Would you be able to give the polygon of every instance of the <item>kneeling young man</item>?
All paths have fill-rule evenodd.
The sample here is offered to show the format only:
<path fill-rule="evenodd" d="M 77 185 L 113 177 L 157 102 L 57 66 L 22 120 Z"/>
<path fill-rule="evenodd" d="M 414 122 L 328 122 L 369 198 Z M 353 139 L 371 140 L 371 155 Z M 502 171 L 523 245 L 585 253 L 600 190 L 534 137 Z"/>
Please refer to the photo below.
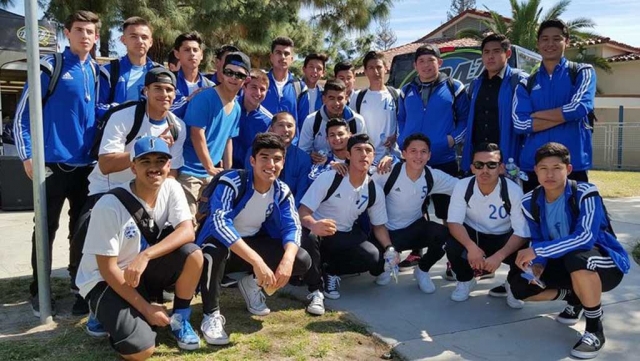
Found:
<path fill-rule="evenodd" d="M 171 167 L 171 153 L 165 141 L 156 137 L 143 137 L 136 142 L 131 152 L 131 169 L 135 176 L 134 180 L 106 193 L 93 208 L 78 274 L 76 280 L 80 293 L 88 302 L 92 312 L 108 334 L 112 347 L 126 360 L 143 360 L 151 356 L 155 349 L 156 335 L 153 327 L 171 325 L 172 333 L 177 339 L 179 348 L 190 350 L 199 348 L 199 338 L 189 323 L 191 302 L 202 270 L 203 260 L 202 252 L 193 242 L 195 235 L 191 216 L 184 192 L 177 181 L 167 178 Z M 136 217 L 127 208 L 126 203 L 137 207 L 140 212 L 147 211 L 149 228 L 162 231 L 167 222 L 175 229 L 164 238 L 155 242 L 145 235 L 149 233 L 140 227 Z M 161 299 L 162 290 L 175 284 L 173 315 L 169 317 L 162 306 L 150 303 L 150 299 Z M 124 204 L 120 199 L 129 199 Z"/>
<path fill-rule="evenodd" d="M 271 133 L 259 133 L 252 143 L 251 170 L 231 170 L 221 175 L 204 193 L 210 192 L 207 215 L 197 236 L 197 244 L 202 246 L 205 257 L 205 263 L 201 283 L 204 317 L 200 328 L 208 344 L 221 345 L 229 343 L 229 338 L 223 328 L 226 321 L 220 312 L 220 283 L 225 273 L 244 271 L 254 272 L 239 281 L 238 285 L 250 313 L 261 316 L 269 314 L 270 310 L 265 303 L 265 297 L 260 287 L 271 293 L 287 284 L 291 276 L 303 276 L 311 265 L 311 259 L 305 250 L 300 248 L 301 226 L 295 206 L 295 201 L 288 186 L 278 178 L 283 168 L 286 150 L 281 137 Z"/>
<path fill-rule="evenodd" d="M 307 308 L 308 313 L 319 315 L 324 314 L 324 297 L 335 299 L 340 298 L 339 287 L 340 275 L 367 271 L 377 277 L 376 281 L 381 285 L 389 284 L 391 276 L 390 271 L 385 269 L 384 259 L 392 260 L 390 267 L 394 267 L 398 260 L 398 255 L 393 247 L 386 227 L 387 217 L 384 196 L 381 188 L 370 179 L 368 172 L 374 158 L 374 147 L 366 134 L 358 134 L 350 137 L 347 145 L 348 155 L 348 171 L 343 177 L 334 170 L 324 172 L 314 181 L 301 201 L 300 216 L 303 227 L 303 247 L 310 253 L 312 265 L 305 278 L 310 293 L 307 297 L 312 300 Z M 380 245 L 373 244 L 367 235 L 357 223 L 358 217 L 367 210 L 375 237 Z M 323 270 L 324 262 L 328 266 Z"/>
<path fill-rule="evenodd" d="M 583 313 L 586 318 L 586 330 L 571 352 L 572 356 L 579 358 L 595 358 L 605 343 L 602 320 L 601 294 L 615 288 L 630 268 L 629 257 L 616 238 L 602 200 L 595 185 L 585 182 L 577 182 L 567 179 L 572 170 L 569 151 L 564 145 L 557 143 L 547 143 L 537 150 L 535 156 L 535 170 L 540 186 L 525 195 L 522 202 L 523 211 L 531 231 L 531 247 L 518 252 L 516 262 L 519 267 L 528 271 L 541 281 L 539 286 L 528 281 L 519 274 L 509 274 L 509 280 L 514 296 L 525 301 L 567 300 L 568 305 L 555 319 L 561 323 L 570 325 L 577 324 Z"/>
<path fill-rule="evenodd" d="M 494 272 L 504 263 L 510 266 L 509 274 L 520 273 L 515 263 L 516 251 L 523 248 L 529 235 L 529 230 L 521 210 L 522 191 L 517 184 L 505 178 L 501 152 L 495 143 L 484 143 L 475 148 L 470 169 L 474 175 L 459 181 L 453 191 L 448 213 L 448 225 L 451 235 L 456 239 L 446 244 L 447 256 L 458 282 L 450 298 L 455 301 L 466 301 L 476 282 L 473 269 Z M 523 308 L 523 303 L 513 297 L 506 283 L 507 303 L 511 308 Z"/>

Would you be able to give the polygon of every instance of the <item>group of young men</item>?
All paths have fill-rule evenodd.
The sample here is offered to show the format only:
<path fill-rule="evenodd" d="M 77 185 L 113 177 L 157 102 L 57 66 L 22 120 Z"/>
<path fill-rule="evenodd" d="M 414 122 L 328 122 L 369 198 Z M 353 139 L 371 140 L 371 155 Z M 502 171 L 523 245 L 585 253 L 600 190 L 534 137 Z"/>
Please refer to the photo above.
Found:
<path fill-rule="evenodd" d="M 429 271 L 446 254 L 457 283 L 450 299 L 466 301 L 480 273 L 493 273 L 503 262 L 511 267 L 505 284 L 491 290 L 490 295 L 505 297 L 509 306 L 520 309 L 526 301 L 566 300 L 568 305 L 557 320 L 572 325 L 584 314 L 587 320 L 586 331 L 570 353 L 578 358 L 594 358 L 604 343 L 600 294 L 616 287 L 629 268 L 629 258 L 616 239 L 595 186 L 586 182 L 591 162 L 590 124 L 596 75 L 589 65 L 569 63 L 562 55 L 569 38 L 566 25 L 558 20 L 545 21 L 538 31 L 538 47 L 543 59 L 539 71 L 530 76 L 509 67 L 510 41 L 500 34 L 487 35 L 481 46 L 485 71 L 468 87 L 439 71 L 443 62 L 438 47 L 424 44 L 415 53 L 416 78 L 399 90 L 383 85 L 387 65 L 381 52 L 370 51 L 362 62 L 370 87 L 357 91 L 352 64 L 337 63 L 334 78 L 320 85 L 328 58 L 320 53 L 305 57 L 302 81 L 288 71 L 294 56 L 294 41 L 283 36 L 272 40 L 269 72 L 251 68 L 249 57 L 231 45 L 216 53 L 216 72 L 210 79 L 199 72 L 203 41 L 195 31 L 178 36 L 169 60 L 169 71 L 145 56 L 152 43 L 151 26 L 138 16 L 124 21 L 122 41 L 128 49 L 126 56 L 99 67 L 89 55 L 101 28 L 98 16 L 82 10 L 69 17 L 64 30 L 70 44 L 60 56 L 43 57 L 42 79 L 49 240 L 52 245 L 64 200 L 70 202 L 70 272 L 76 296 L 73 314 L 90 314 L 86 331 L 97 338 L 108 335 L 112 346 L 125 359 L 144 360 L 154 353 L 156 326 L 169 326 L 181 349 L 192 350 L 200 347 L 200 338 L 190 324 L 191 300 L 197 291 L 202 295 L 203 318 L 199 329 L 208 345 L 229 344 L 219 300 L 227 273 L 246 272 L 237 284 L 250 313 L 261 316 L 271 313 L 264 298 L 292 281 L 303 281 L 309 290 L 307 312 L 318 316 L 325 313 L 324 298 L 340 298 L 340 275 L 369 272 L 380 286 L 388 285 L 398 270 L 413 267 L 418 289 L 427 294 L 437 291 Z M 27 175 L 32 175 L 27 87 L 15 118 L 16 142 Z M 527 176 L 523 189 L 503 176 L 505 160 L 513 157 Z M 34 278 L 31 289 L 33 313 L 38 314 L 35 246 L 32 257 Z M 174 293 L 172 315 L 159 305 L 167 291 Z M 429 219 L 430 199 L 442 224 Z M 412 249 L 411 258 L 400 263 L 399 252 Z M 460 167 L 456 158 L 456 145 L 463 145 Z M 51 69 L 62 65 L 59 80 Z"/>

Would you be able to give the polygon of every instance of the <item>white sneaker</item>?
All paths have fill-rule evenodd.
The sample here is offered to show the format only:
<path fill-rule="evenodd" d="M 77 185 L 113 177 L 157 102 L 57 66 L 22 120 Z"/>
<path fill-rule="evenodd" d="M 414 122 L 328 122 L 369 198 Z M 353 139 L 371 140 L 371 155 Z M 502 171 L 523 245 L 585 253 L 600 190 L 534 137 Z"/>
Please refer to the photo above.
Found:
<path fill-rule="evenodd" d="M 320 290 L 316 290 L 308 295 L 306 298 L 311 300 L 309 304 L 306 309 L 308 313 L 319 316 L 324 315 L 325 311 L 324 302 L 324 295 Z"/>
<path fill-rule="evenodd" d="M 421 291 L 428 294 L 434 293 L 436 289 L 435 285 L 432 281 L 429 273 L 422 271 L 417 265 L 414 269 L 414 276 L 418 284 Z"/>
<path fill-rule="evenodd" d="M 391 275 L 391 271 L 384 271 L 384 272 L 377 276 L 375 281 L 377 285 L 383 286 L 388 285 L 391 281 L 392 277 Z"/>
<path fill-rule="evenodd" d="M 216 312 L 211 315 L 204 314 L 200 329 L 207 343 L 213 345 L 225 345 L 229 343 L 229 338 L 223 327 L 226 323 L 226 319 L 218 312 Z"/>
<path fill-rule="evenodd" d="M 339 290 L 341 277 L 333 275 L 325 274 L 323 278 L 324 278 L 324 296 L 330 299 L 336 299 L 340 298 L 340 294 Z"/>
<path fill-rule="evenodd" d="M 521 300 L 515 298 L 511 291 L 510 284 L 506 281 L 504 285 L 507 292 L 507 298 L 506 298 L 508 306 L 514 309 L 522 309 L 524 306 L 525 302 Z"/>
<path fill-rule="evenodd" d="M 248 311 L 254 315 L 263 316 L 268 315 L 270 311 L 265 302 L 266 298 L 261 289 L 258 285 L 253 275 L 247 275 L 238 282 L 239 289 L 246 303 Z"/>
<path fill-rule="evenodd" d="M 450 296 L 453 301 L 461 302 L 467 300 L 471 291 L 476 285 L 476 280 L 474 277 L 471 281 L 463 282 L 458 281 L 455 289 Z"/>

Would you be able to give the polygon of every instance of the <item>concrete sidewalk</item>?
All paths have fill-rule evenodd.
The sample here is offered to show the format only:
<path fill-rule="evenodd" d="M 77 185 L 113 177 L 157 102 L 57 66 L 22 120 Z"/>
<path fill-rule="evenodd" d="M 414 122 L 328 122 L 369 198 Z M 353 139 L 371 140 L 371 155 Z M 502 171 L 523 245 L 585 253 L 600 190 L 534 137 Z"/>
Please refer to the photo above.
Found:
<path fill-rule="evenodd" d="M 393 346 L 400 356 L 409 360 L 569 360 L 569 353 L 584 327 L 584 320 L 572 328 L 555 322 L 552 318 L 565 307 L 563 302 L 528 304 L 521 310 L 509 309 L 504 299 L 488 298 L 487 293 L 490 288 L 501 283 L 506 275 L 506 267 L 501 268 L 494 280 L 481 280 L 469 300 L 460 304 L 449 299 L 456 283 L 442 280 L 445 264 L 443 259 L 431 271 L 437 287 L 436 293 L 427 295 L 420 292 L 411 272 L 401 273 L 398 285 L 394 283 L 384 287 L 376 286 L 372 276 L 345 277 L 342 281 L 341 298 L 335 301 L 326 300 L 327 307 L 348 312 L 367 325 L 370 331 Z M 632 268 L 619 287 L 603 296 L 606 345 L 597 360 L 636 360 L 640 350 L 638 339 L 640 332 L 640 267 L 632 261 Z M 0 255 L 0 279 L 31 275 L 30 256 L 31 248 L 32 212 L 0 212 L 0 229 L 3 246 Z M 614 221 L 614 228 L 625 247 L 630 250 L 640 237 L 640 197 L 605 201 Z M 53 251 L 53 274 L 57 277 L 67 277 L 66 267 L 68 263 L 67 218 L 65 207 Z M 305 293 L 301 288 L 296 291 Z"/>

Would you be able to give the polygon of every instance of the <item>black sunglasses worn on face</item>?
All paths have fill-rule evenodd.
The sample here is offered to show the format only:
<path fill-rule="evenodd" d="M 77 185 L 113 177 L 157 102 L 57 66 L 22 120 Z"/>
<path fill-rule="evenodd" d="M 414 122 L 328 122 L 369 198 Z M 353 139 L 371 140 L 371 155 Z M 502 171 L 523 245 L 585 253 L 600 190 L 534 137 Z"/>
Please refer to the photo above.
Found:
<path fill-rule="evenodd" d="M 474 161 L 473 164 L 474 168 L 478 170 L 484 169 L 485 165 L 490 169 L 496 169 L 499 165 L 501 163 L 492 161 L 488 162 Z"/>
<path fill-rule="evenodd" d="M 244 80 L 247 78 L 247 74 L 246 74 L 242 72 L 237 72 L 230 69 L 224 69 L 223 72 L 224 75 L 228 77 L 232 77 L 240 80 Z"/>

